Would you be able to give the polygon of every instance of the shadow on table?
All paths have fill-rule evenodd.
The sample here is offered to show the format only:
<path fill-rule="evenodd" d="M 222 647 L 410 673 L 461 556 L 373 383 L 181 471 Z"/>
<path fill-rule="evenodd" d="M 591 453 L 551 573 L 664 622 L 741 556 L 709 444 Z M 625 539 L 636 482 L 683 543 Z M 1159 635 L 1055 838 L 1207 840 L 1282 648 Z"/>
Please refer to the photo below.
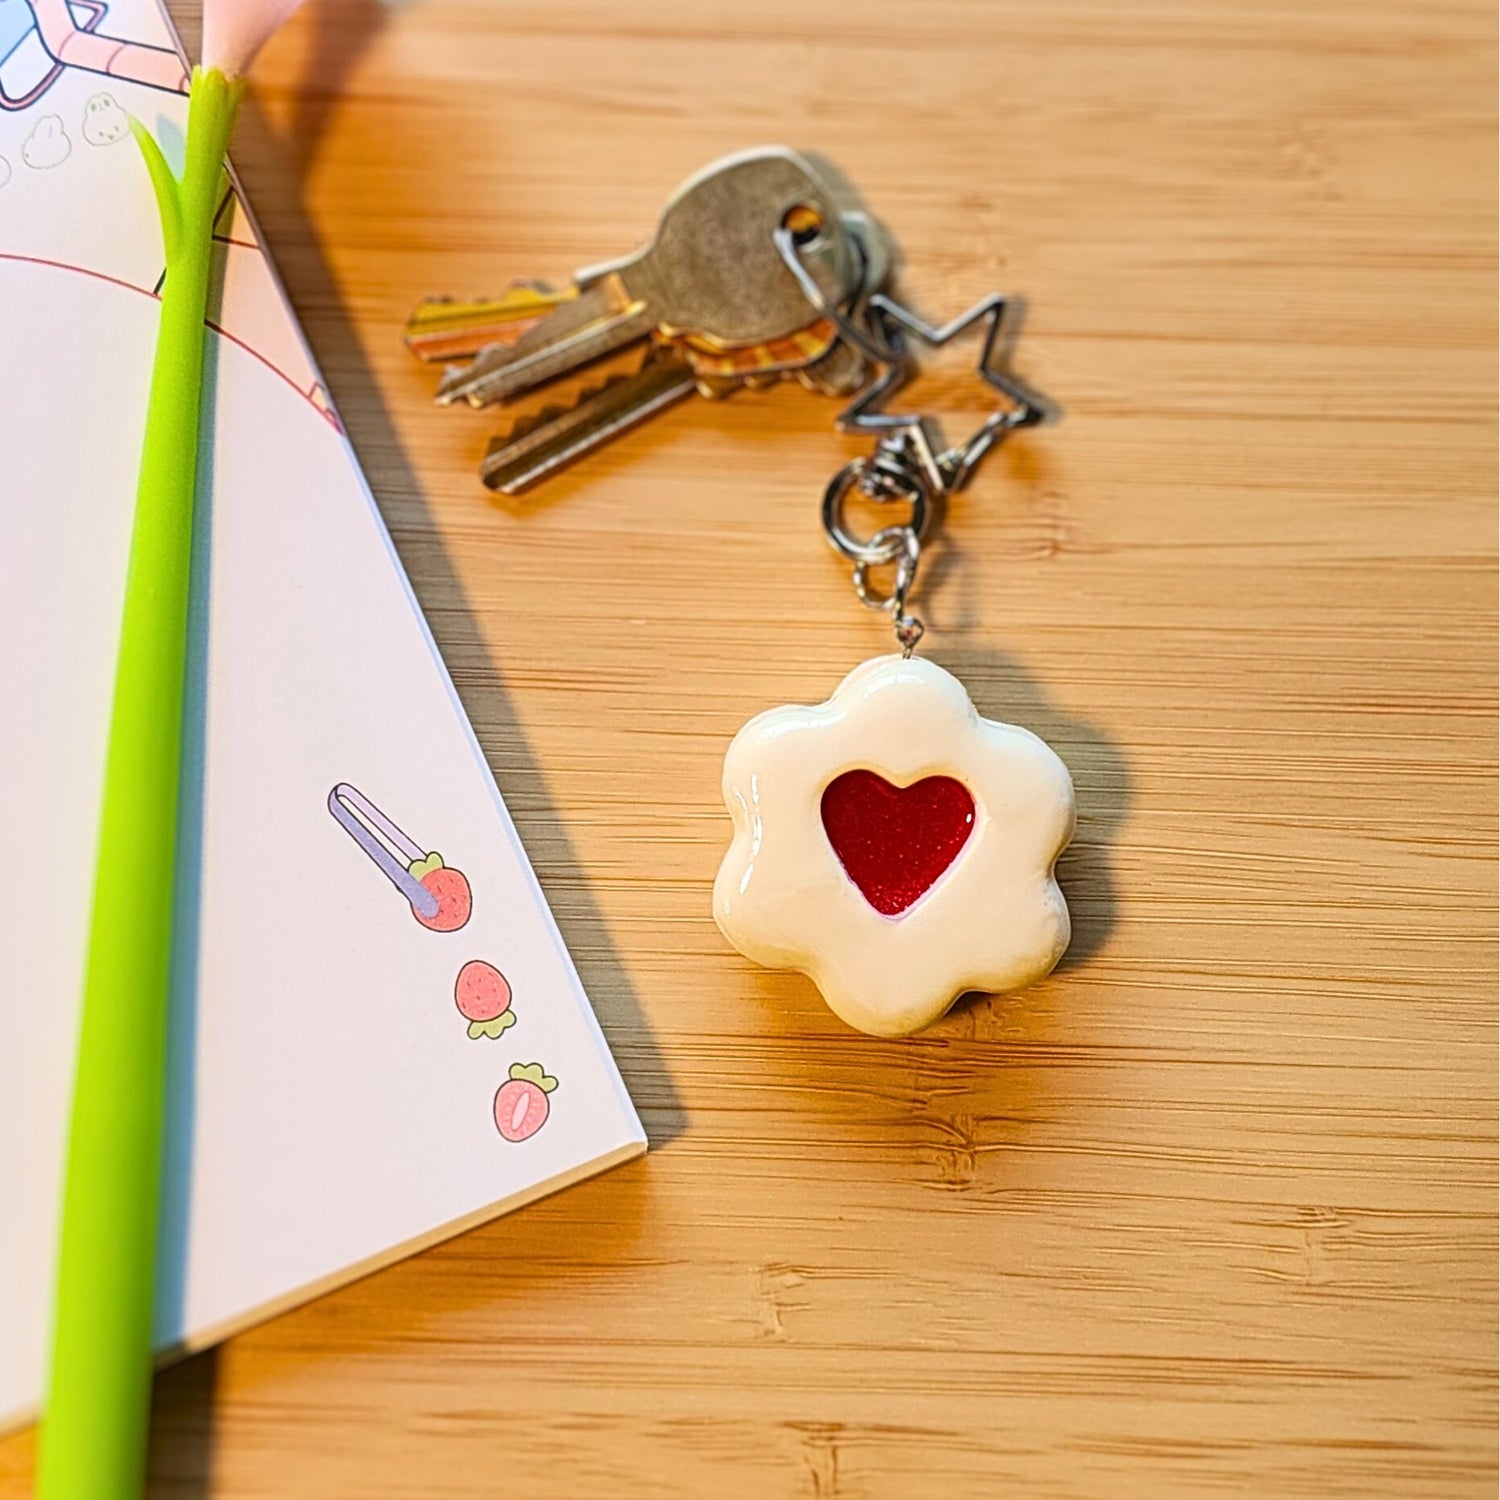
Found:
<path fill-rule="evenodd" d="M 380 491 L 431 512 L 391 420 L 382 391 L 361 346 L 302 199 L 306 176 L 342 81 L 359 56 L 349 40 L 358 36 L 367 46 L 389 18 L 389 7 L 372 0 L 345 0 L 313 11 L 319 22 L 306 64 L 306 77 L 319 83 L 299 93 L 295 114 L 285 133 L 273 130 L 251 93 L 237 132 L 246 154 L 268 164 L 257 176 L 254 197 L 265 220 L 278 224 L 289 249 L 283 260 L 295 269 L 295 301 L 317 312 L 308 318 L 309 334 L 356 453 L 379 456 Z M 464 664 L 454 686 L 476 719 L 502 721 L 513 727 L 497 777 L 508 800 L 534 810 L 549 842 L 547 863 L 563 867 L 570 900 L 555 914 L 589 993 L 601 999 L 600 1019 L 635 1100 L 650 1117 L 653 1147 L 677 1137 L 682 1127 L 680 1104 L 637 997 L 571 845 L 563 819 L 548 792 L 546 776 L 528 749 L 504 679 L 435 524 L 424 557 L 423 575 L 440 579 L 423 603 L 440 605 L 429 622 L 445 655 Z M 488 503 L 476 485 L 475 506 Z"/>
<path fill-rule="evenodd" d="M 212 1494 L 215 1398 L 218 1380 L 218 1351 L 212 1348 L 157 1374 L 147 1484 L 149 1500 L 199 1500 Z"/>
<path fill-rule="evenodd" d="M 1094 724 L 1058 709 L 1039 685 L 1004 651 L 960 643 L 950 644 L 936 632 L 930 656 L 963 681 L 982 717 L 1027 727 L 1050 745 L 1067 765 L 1075 784 L 1078 819 L 1076 836 L 1057 864 L 1057 878 L 1067 900 L 1072 921 L 1072 940 L 1058 967 L 1061 973 L 1081 966 L 1102 950 L 1115 927 L 1117 902 L 1112 864 L 1113 846 L 1130 808 L 1131 784 L 1128 766 L 1117 744 Z"/>

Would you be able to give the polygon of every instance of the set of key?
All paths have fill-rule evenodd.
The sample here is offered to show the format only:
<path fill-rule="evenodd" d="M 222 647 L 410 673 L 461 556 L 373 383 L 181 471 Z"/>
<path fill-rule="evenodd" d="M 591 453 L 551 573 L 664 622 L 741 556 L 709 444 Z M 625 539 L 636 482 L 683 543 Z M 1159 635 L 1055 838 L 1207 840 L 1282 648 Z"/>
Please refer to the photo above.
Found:
<path fill-rule="evenodd" d="M 430 299 L 417 310 L 407 328 L 407 345 L 419 359 L 444 365 L 436 396 L 440 406 L 463 402 L 476 409 L 513 402 L 538 391 L 563 390 L 564 397 L 516 419 L 491 442 L 480 470 L 486 486 L 509 495 L 519 494 L 649 417 L 696 393 L 715 399 L 792 377 L 814 391 L 847 397 L 871 379 L 869 354 L 846 336 L 852 318 L 880 291 L 889 273 L 890 250 L 874 221 L 847 206 L 806 160 L 786 148 L 766 148 L 724 159 L 685 183 L 669 200 L 651 243 L 627 258 L 576 272 L 570 285 L 559 290 L 521 280 L 493 300 Z M 800 276 L 787 259 L 792 246 Z"/>

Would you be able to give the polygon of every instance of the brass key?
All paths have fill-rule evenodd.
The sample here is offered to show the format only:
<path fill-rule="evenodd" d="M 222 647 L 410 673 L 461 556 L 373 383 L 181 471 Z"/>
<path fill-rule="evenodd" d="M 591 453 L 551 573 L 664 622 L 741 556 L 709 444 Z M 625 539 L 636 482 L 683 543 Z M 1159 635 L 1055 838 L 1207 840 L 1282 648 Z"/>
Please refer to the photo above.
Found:
<path fill-rule="evenodd" d="M 576 294 L 572 288 L 556 292 L 534 282 L 516 281 L 497 299 L 474 299 L 432 298 L 421 304 L 408 321 L 405 338 L 408 349 L 424 363 L 444 362 L 474 357 L 488 347 L 512 344 L 562 302 Z"/>

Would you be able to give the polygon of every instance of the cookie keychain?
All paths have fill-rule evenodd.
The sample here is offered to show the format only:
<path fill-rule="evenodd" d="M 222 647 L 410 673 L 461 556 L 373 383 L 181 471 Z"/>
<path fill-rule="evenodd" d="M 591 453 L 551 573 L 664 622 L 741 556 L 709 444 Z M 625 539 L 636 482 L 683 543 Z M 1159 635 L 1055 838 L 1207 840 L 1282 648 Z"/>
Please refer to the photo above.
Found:
<path fill-rule="evenodd" d="M 966 990 L 1012 990 L 1047 974 L 1067 946 L 1070 921 L 1052 869 L 1073 828 L 1072 782 L 1058 757 L 1029 731 L 981 719 L 957 678 L 913 653 L 924 628 L 908 607 L 930 518 L 1006 432 L 1039 419 L 1038 404 L 996 365 L 1004 299 L 993 295 L 945 328 L 932 329 L 882 292 L 893 258 L 880 225 L 852 204 L 812 161 L 781 145 L 727 156 L 686 181 L 667 202 L 652 240 L 625 258 L 577 271 L 566 288 L 519 280 L 494 299 L 429 298 L 407 324 L 407 345 L 419 359 L 442 366 L 438 404 L 487 410 L 573 377 L 573 392 L 508 421 L 490 443 L 480 470 L 486 486 L 517 496 L 675 403 L 794 379 L 813 392 L 854 398 L 838 425 L 876 434 L 876 451 L 836 474 L 823 499 L 823 527 L 831 544 L 850 562 L 860 602 L 891 615 L 900 652 L 859 665 L 822 705 L 777 708 L 747 723 L 728 750 L 723 786 L 735 833 L 714 887 L 714 915 L 729 941 L 754 961 L 807 972 L 842 1019 L 869 1033 L 898 1036 L 932 1023 Z M 987 319 L 979 371 L 1007 400 L 962 446 L 947 449 L 929 419 L 885 414 L 883 404 L 911 375 L 910 339 L 936 346 Z M 861 540 L 847 529 L 844 504 L 852 492 L 908 510 L 905 519 Z M 889 593 L 871 580 L 878 568 L 895 570 Z"/>
<path fill-rule="evenodd" d="M 735 829 L 713 889 L 714 916 L 725 936 L 744 956 L 766 966 L 801 970 L 813 980 L 834 1012 L 857 1029 L 883 1037 L 910 1034 L 938 1020 L 966 990 L 1001 992 L 1023 987 L 1049 974 L 1067 947 L 1071 923 L 1053 869 L 1075 828 L 1072 780 L 1060 758 L 1030 730 L 981 718 L 958 678 L 914 652 L 925 628 L 908 606 L 934 504 L 960 488 L 1004 432 L 1038 421 L 1040 410 L 1019 385 L 994 366 L 1004 299 L 992 296 L 943 329 L 930 328 L 884 295 L 870 298 L 863 327 L 829 304 L 800 266 L 791 236 L 777 241 L 808 295 L 885 373 L 840 417 L 840 428 L 878 433 L 875 455 L 845 465 L 825 491 L 821 522 L 831 546 L 853 564 L 853 584 L 861 604 L 890 614 L 900 651 L 857 665 L 822 704 L 784 706 L 759 714 L 738 732 L 726 753 L 722 792 Z M 882 403 L 910 377 L 909 336 L 937 346 L 988 318 L 979 371 L 1010 400 L 963 445 L 945 450 L 930 419 L 884 414 Z M 846 528 L 845 499 L 856 490 L 874 500 L 909 507 L 908 517 L 861 541 Z M 889 592 L 879 592 L 870 573 L 881 566 L 895 569 Z"/>

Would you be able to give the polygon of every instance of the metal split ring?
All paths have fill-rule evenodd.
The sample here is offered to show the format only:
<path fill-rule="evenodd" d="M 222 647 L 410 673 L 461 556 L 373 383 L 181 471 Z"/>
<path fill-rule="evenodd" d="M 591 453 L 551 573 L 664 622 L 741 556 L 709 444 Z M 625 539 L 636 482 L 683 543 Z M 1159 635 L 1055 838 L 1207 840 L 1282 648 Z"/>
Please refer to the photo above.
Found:
<path fill-rule="evenodd" d="M 844 521 L 844 503 L 849 492 L 877 473 L 871 459 L 858 458 L 841 468 L 826 488 L 822 505 L 822 524 L 830 544 L 848 560 L 863 568 L 897 561 L 906 547 L 905 536 L 918 544 L 926 529 L 929 513 L 929 496 L 925 486 L 915 483 L 901 495 L 888 490 L 870 497 L 882 502 L 905 498 L 910 505 L 912 514 L 904 525 L 884 527 L 867 541 L 861 541 L 849 532 Z"/>
<path fill-rule="evenodd" d="M 876 561 L 863 559 L 856 561 L 853 571 L 853 583 L 858 600 L 869 609 L 891 613 L 898 621 L 906 619 L 906 599 L 915 581 L 920 555 L 920 541 L 910 526 L 889 526 L 876 533 L 869 544 L 871 548 L 896 549 L 893 554 Z M 871 568 L 889 562 L 895 562 L 896 574 L 890 593 L 882 594 L 871 587 L 869 573 Z"/>

